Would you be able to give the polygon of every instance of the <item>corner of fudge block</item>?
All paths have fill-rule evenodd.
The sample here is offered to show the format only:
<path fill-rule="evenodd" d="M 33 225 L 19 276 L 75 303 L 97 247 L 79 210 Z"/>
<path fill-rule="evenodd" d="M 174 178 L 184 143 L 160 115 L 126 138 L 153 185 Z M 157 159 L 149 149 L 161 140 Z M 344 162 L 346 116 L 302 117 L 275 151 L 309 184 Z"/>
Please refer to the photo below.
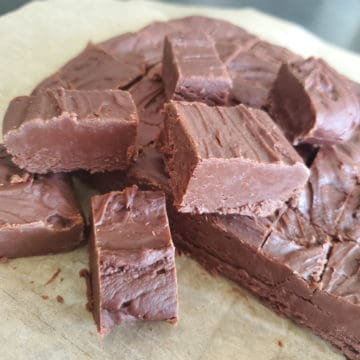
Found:
<path fill-rule="evenodd" d="M 344 76 L 339 74 L 328 64 L 323 59 L 309 58 L 291 63 L 285 63 L 281 66 L 269 96 L 269 112 L 283 130 L 289 141 L 296 145 L 303 142 L 320 145 L 332 145 L 344 142 L 350 138 L 360 121 L 360 105 L 353 89 L 349 86 L 349 82 Z"/>
<path fill-rule="evenodd" d="M 92 172 L 119 170 L 127 168 L 137 156 L 136 138 L 139 119 L 134 102 L 130 94 L 122 90 L 88 91 L 66 90 L 61 88 L 41 92 L 35 96 L 21 97 L 15 99 L 11 102 L 5 115 L 3 127 L 4 143 L 14 162 L 20 167 L 34 173 L 67 172 L 82 169 Z"/>
<path fill-rule="evenodd" d="M 90 249 L 90 254 L 94 307 L 94 315 L 100 335 L 105 335 L 116 325 L 141 320 L 164 320 L 170 322 L 176 322 L 178 314 L 176 268 L 175 267 L 175 251 L 170 232 L 166 210 L 165 197 L 162 192 L 140 191 L 135 186 L 120 192 L 113 192 L 92 198 L 92 228 Z"/>
<path fill-rule="evenodd" d="M 165 37 L 163 58 L 162 77 L 165 88 L 165 92 L 168 100 L 200 101 L 212 105 L 219 105 L 227 103 L 232 85 L 232 81 L 225 65 L 220 59 L 215 46 L 214 40 L 210 38 L 207 34 L 200 31 L 195 33 L 183 32 L 173 33 Z"/>
<path fill-rule="evenodd" d="M 278 127 L 265 112 L 243 106 L 231 107 L 212 107 L 199 103 L 173 102 L 167 106 L 167 118 L 165 129 L 168 146 L 167 163 L 174 200 L 174 205 L 182 212 L 233 214 L 267 216 L 284 205 L 284 202 L 291 200 L 295 202 L 298 195 L 309 177 L 309 171 L 299 156 L 283 135 Z"/>

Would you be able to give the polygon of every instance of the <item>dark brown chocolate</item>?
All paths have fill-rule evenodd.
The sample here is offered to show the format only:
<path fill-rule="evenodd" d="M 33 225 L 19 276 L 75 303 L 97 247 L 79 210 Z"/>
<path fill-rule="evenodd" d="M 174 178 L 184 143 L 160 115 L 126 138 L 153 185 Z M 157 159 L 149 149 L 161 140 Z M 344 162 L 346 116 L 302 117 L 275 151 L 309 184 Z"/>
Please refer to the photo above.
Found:
<path fill-rule="evenodd" d="M 93 91 L 70 91 L 62 89 L 44 91 L 35 96 L 26 96 L 15 98 L 10 104 L 5 116 L 3 124 L 4 143 L 16 164 L 34 173 L 60 172 L 66 172 L 83 169 L 93 172 L 122 169 L 128 167 L 137 154 L 135 143 L 138 124 L 138 118 L 135 105 L 130 94 L 121 90 Z"/>
<path fill-rule="evenodd" d="M 62 87 L 69 90 L 93 90 L 124 89 L 143 75 L 145 70 L 142 63 L 133 58 L 129 59 L 125 57 L 120 58 L 116 58 L 101 47 L 90 43 L 80 54 L 72 59 L 57 72 L 39 84 L 33 91 L 32 96 L 50 88 L 57 88 Z"/>
<path fill-rule="evenodd" d="M 163 63 L 162 66 L 162 78 L 164 83 L 166 96 L 168 100 L 200 101 L 212 105 L 217 104 L 221 105 L 227 103 L 232 83 L 225 66 L 220 59 L 215 47 L 215 43 L 209 36 L 202 32 L 182 32 L 169 35 L 165 38 Z"/>
<path fill-rule="evenodd" d="M 269 215 L 291 198 L 295 198 L 306 182 L 310 173 L 299 156 L 265 112 L 240 105 L 235 107 L 211 107 L 204 104 L 196 103 L 174 102 L 166 106 L 167 118 L 165 123 L 167 162 L 175 205 L 181 212 L 214 213 L 234 213 L 265 216 Z"/>
<path fill-rule="evenodd" d="M 334 144 L 343 142 L 349 139 L 360 121 L 360 105 L 356 96 L 346 79 L 332 68 L 322 59 L 310 58 L 292 63 L 282 65 L 272 88 L 269 101 L 270 113 L 283 130 L 289 141 L 295 144 L 306 142 L 314 144 Z"/>
<path fill-rule="evenodd" d="M 76 200 L 70 179 L 67 175 L 33 176 L 21 170 L 12 164 L 2 145 L 0 145 L 0 173 L 2 178 L 5 174 L 0 186 L 0 257 L 12 258 L 56 253 L 70 250 L 76 247 L 83 239 L 83 230 L 84 226 L 79 206 Z"/>
<path fill-rule="evenodd" d="M 114 325 L 126 322 L 140 320 L 165 320 L 176 323 L 178 310 L 177 301 L 177 291 L 175 262 L 175 251 L 172 241 L 166 211 L 165 198 L 162 192 L 147 192 L 137 191 L 136 187 L 126 189 L 122 192 L 113 192 L 100 196 L 94 196 L 92 200 L 93 224 L 91 246 L 91 266 L 94 308 L 94 316 L 98 326 L 98 330 L 101 335 L 106 335 Z"/>

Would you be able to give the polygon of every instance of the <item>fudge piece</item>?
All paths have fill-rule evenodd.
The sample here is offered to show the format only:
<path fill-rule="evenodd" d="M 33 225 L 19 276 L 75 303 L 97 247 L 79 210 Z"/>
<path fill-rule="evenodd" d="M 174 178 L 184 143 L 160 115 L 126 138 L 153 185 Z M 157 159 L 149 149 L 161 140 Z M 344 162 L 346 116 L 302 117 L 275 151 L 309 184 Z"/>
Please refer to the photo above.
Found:
<path fill-rule="evenodd" d="M 307 327 L 336 346 L 351 359 L 357 359 L 360 351 L 360 332 L 357 324 L 360 318 L 359 295 L 359 278 L 358 266 L 360 259 L 360 245 L 352 241 L 335 242 L 317 226 L 312 224 L 297 211 L 290 209 L 273 222 L 263 218 L 253 218 L 237 215 L 201 215 L 178 213 L 174 208 L 169 213 L 171 227 L 175 244 L 180 250 L 190 255 L 211 272 L 220 274 L 249 289 L 278 314 L 288 317 L 297 323 Z"/>
<path fill-rule="evenodd" d="M 226 60 L 228 71 L 232 79 L 233 85 L 231 95 L 233 103 L 241 103 L 258 108 L 265 108 L 268 102 L 268 96 L 277 75 L 279 69 L 283 63 L 296 61 L 301 59 L 300 55 L 295 54 L 287 49 L 258 39 L 250 39 L 246 41 L 242 41 L 234 51 Z"/>
<path fill-rule="evenodd" d="M 215 47 L 214 41 L 204 33 L 200 32 L 195 33 L 178 33 L 169 35 L 165 38 L 162 77 L 164 83 L 167 99 L 205 102 L 210 105 L 219 104 L 225 104 L 232 85 L 231 80 L 227 72 L 226 67 L 221 61 Z"/>
<path fill-rule="evenodd" d="M 71 90 L 92 90 L 123 89 L 131 84 L 144 74 L 144 66 L 136 59 L 116 58 L 98 45 L 90 44 L 78 55 L 67 63 L 57 72 L 41 82 L 33 91 L 32 96 L 49 88 L 57 88 L 62 87 Z"/>
<path fill-rule="evenodd" d="M 325 146 L 320 149 L 316 156 L 311 168 L 309 183 L 304 192 L 308 202 L 302 207 L 302 212 L 325 231 L 329 234 L 341 240 L 352 240 L 360 243 L 360 140 L 360 129 L 358 129 L 351 140 L 346 143 L 335 146 Z"/>
<path fill-rule="evenodd" d="M 165 125 L 165 149 L 174 202 L 180 212 L 212 213 L 238 213 L 244 215 L 256 215 L 267 216 L 283 205 L 285 201 L 295 198 L 308 179 L 309 172 L 302 160 L 277 127 L 265 112 L 240 105 L 235 107 L 212 107 L 198 103 L 174 102 L 166 106 L 167 118 Z"/>
<path fill-rule="evenodd" d="M 138 123 L 138 119 L 135 105 L 130 94 L 121 90 L 93 91 L 70 91 L 59 88 L 45 91 L 35 96 L 25 96 L 16 98 L 11 102 L 5 115 L 3 125 L 4 143 L 16 164 L 31 172 L 43 174 L 49 172 L 67 172 L 79 169 L 84 169 L 92 172 L 117 170 L 127 168 L 137 154 L 135 143 Z"/>
<path fill-rule="evenodd" d="M 93 224 L 91 244 L 91 266 L 94 306 L 94 315 L 98 328 L 99 334 L 106 335 L 114 325 L 135 320 L 165 320 L 176 323 L 177 317 L 177 289 L 175 263 L 175 251 L 172 241 L 166 211 L 165 198 L 163 192 L 147 192 L 139 191 L 134 187 L 126 189 L 122 192 L 113 192 L 92 198 L 92 210 Z"/>
<path fill-rule="evenodd" d="M 343 142 L 349 139 L 360 121 L 360 104 L 354 92 L 346 79 L 332 68 L 322 59 L 310 58 L 289 64 L 283 64 L 280 69 L 271 91 L 269 102 L 269 110 L 275 120 L 283 130 L 289 141 L 295 144 L 306 142 L 314 144 L 335 144 Z"/>
<path fill-rule="evenodd" d="M 32 176 L 18 168 L 10 162 L 10 156 L 6 154 L 4 147 L 0 144 L 0 257 L 12 258 L 56 253 L 70 250 L 76 247 L 83 239 L 83 230 L 84 226 L 79 206 L 75 197 L 70 178 L 66 175 Z"/>

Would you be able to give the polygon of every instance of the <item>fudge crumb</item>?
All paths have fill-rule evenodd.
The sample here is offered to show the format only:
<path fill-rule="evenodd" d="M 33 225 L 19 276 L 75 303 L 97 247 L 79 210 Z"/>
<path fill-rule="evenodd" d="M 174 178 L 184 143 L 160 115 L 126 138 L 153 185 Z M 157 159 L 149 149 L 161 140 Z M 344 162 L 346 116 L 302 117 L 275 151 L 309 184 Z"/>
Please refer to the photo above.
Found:
<path fill-rule="evenodd" d="M 29 282 L 32 284 L 35 282 L 33 280 Z"/>
<path fill-rule="evenodd" d="M 60 273 L 61 271 L 61 270 L 59 267 L 52 276 L 45 284 L 46 285 L 47 285 L 54 281 Z"/>
<path fill-rule="evenodd" d="M 247 295 L 243 293 L 241 289 L 237 287 L 232 287 L 230 290 L 230 292 L 238 294 L 240 297 L 247 301 L 248 301 L 248 299 Z"/>
<path fill-rule="evenodd" d="M 47 300 L 49 299 L 49 296 L 47 295 L 41 295 L 42 299 Z"/>
<path fill-rule="evenodd" d="M 277 340 L 277 342 L 278 346 L 282 348 L 283 346 L 283 342 L 281 340 Z"/>
<path fill-rule="evenodd" d="M 92 294 L 91 287 L 91 278 L 90 273 L 88 269 L 84 268 L 79 271 L 79 276 L 84 278 L 86 282 L 86 292 L 87 298 L 86 309 L 90 312 L 92 312 L 93 308 Z"/>
<path fill-rule="evenodd" d="M 10 260 L 6 257 L 0 257 L 0 263 L 8 263 L 9 261 Z"/>
<path fill-rule="evenodd" d="M 62 276 L 60 279 L 60 282 L 63 282 L 64 278 Z"/>
<path fill-rule="evenodd" d="M 12 269 L 15 270 L 17 269 L 17 266 L 13 266 Z"/>
<path fill-rule="evenodd" d="M 56 298 L 57 302 L 61 304 L 64 303 L 64 299 L 61 295 L 57 295 Z"/>

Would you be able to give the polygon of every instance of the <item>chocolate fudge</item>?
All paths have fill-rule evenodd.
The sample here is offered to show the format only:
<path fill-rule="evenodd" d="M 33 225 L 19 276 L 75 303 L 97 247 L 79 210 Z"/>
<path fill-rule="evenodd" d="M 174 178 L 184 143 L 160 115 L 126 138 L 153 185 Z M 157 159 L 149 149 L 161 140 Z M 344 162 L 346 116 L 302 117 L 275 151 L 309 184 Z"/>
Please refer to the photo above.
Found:
<path fill-rule="evenodd" d="M 297 211 L 290 209 L 273 222 L 263 218 L 253 218 L 237 215 L 197 215 L 180 213 L 173 209 L 170 217 L 174 240 L 177 248 L 190 255 L 211 272 L 220 274 L 249 289 L 278 314 L 288 317 L 299 324 L 304 325 L 339 348 L 351 359 L 357 359 L 360 351 L 358 322 L 360 317 L 358 286 L 360 279 L 357 269 L 360 258 L 360 246 L 354 242 L 338 242 L 333 240 L 319 228 L 311 223 Z"/>
<path fill-rule="evenodd" d="M 212 107 L 198 103 L 175 102 L 166 106 L 167 119 L 165 123 L 167 163 L 175 206 L 182 212 L 213 213 L 238 213 L 244 215 L 252 215 L 267 216 L 283 205 L 285 201 L 295 198 L 308 179 L 309 172 L 302 160 L 267 114 L 260 110 L 248 108 L 242 105 L 234 107 Z"/>
<path fill-rule="evenodd" d="M 33 91 L 32 96 L 50 88 L 57 88 L 61 87 L 71 90 L 92 90 L 123 89 L 130 85 L 144 74 L 145 70 L 143 64 L 135 59 L 120 58 L 116 58 L 101 47 L 90 43 L 81 53 L 66 64 L 57 72 L 40 83 Z"/>
<path fill-rule="evenodd" d="M 268 97 L 280 67 L 283 63 L 292 62 L 302 59 L 300 56 L 285 48 L 257 39 L 251 38 L 245 39 L 234 48 L 232 55 L 227 55 L 226 63 L 229 73 L 232 79 L 233 85 L 231 97 L 234 103 L 242 103 L 246 105 L 258 108 L 266 108 L 268 104 Z"/>
<path fill-rule="evenodd" d="M 330 235 L 336 237 L 342 241 L 347 240 L 355 241 L 360 243 L 360 130 L 358 127 L 352 139 L 346 143 L 334 146 L 324 146 L 319 150 L 311 167 L 309 182 L 304 191 L 304 197 L 306 201 L 302 202 L 301 210 L 312 222 L 320 227 Z"/>
<path fill-rule="evenodd" d="M 126 189 L 122 192 L 114 192 L 92 197 L 92 213 L 93 223 L 90 254 L 94 307 L 94 315 L 100 335 L 106 335 L 114 325 L 139 320 L 166 320 L 170 322 L 176 322 L 178 313 L 176 273 L 175 264 L 175 250 L 173 245 L 167 218 L 165 199 L 163 192 L 153 192 L 139 191 L 136 186 Z"/>
<path fill-rule="evenodd" d="M 128 92 L 118 90 L 94 91 L 71 91 L 60 88 L 45 91 L 35 96 L 24 96 L 16 98 L 11 102 L 5 116 L 3 124 L 4 143 L 16 164 L 28 171 L 41 174 L 51 172 L 67 172 L 82 169 L 94 172 L 124 169 L 129 166 L 136 156 L 137 152 L 135 143 L 138 124 L 138 118 L 136 108 L 131 96 Z"/>
<path fill-rule="evenodd" d="M 83 239 L 83 230 L 84 226 L 79 206 L 75 197 L 70 178 L 66 175 L 34 176 L 20 169 L 10 161 L 10 157 L 6 152 L 4 147 L 0 144 L 0 257 L 13 258 L 48 254 L 61 252 L 70 250 L 78 246 Z"/>
<path fill-rule="evenodd" d="M 295 144 L 306 142 L 314 144 L 336 144 L 348 140 L 359 123 L 360 119 L 360 105 L 356 96 L 346 79 L 327 64 L 323 59 L 310 58 L 289 64 L 282 64 L 270 94 L 269 105 L 270 112 L 275 120 L 283 130 L 289 141 Z"/>
<path fill-rule="evenodd" d="M 227 103 L 227 99 L 232 85 L 231 80 L 227 72 L 226 67 L 221 61 L 215 47 L 214 41 L 204 33 L 200 32 L 195 33 L 183 32 L 169 35 L 165 38 L 163 64 L 162 65 L 162 78 L 164 83 L 167 99 L 205 102 L 210 105 Z"/>

